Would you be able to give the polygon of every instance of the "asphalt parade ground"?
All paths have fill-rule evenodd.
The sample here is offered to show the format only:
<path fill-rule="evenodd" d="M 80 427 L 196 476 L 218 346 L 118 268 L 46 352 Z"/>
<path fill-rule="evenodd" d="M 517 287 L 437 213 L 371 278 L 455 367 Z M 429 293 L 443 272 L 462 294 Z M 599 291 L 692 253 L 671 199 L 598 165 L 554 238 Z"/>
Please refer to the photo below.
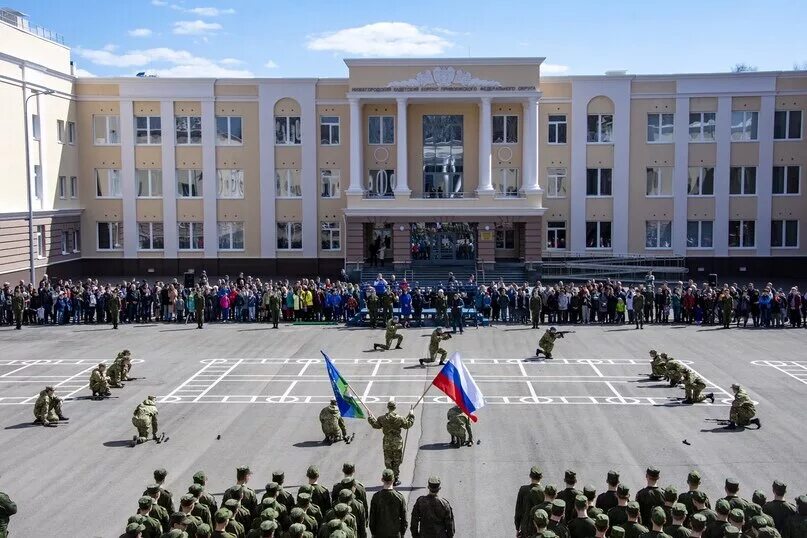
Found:
<path fill-rule="evenodd" d="M 327 352 L 343 376 L 377 416 L 392 397 L 404 415 L 438 373 L 438 367 L 421 368 L 416 360 L 425 356 L 431 329 L 403 329 L 403 350 L 371 352 L 373 342 L 383 342 L 383 331 L 329 326 L 282 326 L 277 331 L 264 324 L 175 325 L 150 324 L 112 329 L 108 326 L 38 327 L 0 331 L 0 491 L 7 492 L 20 508 L 9 524 L 12 536 L 79 536 L 113 538 L 120 535 L 155 467 L 169 470 L 165 486 L 178 498 L 191 485 L 193 472 L 205 470 L 210 491 L 218 495 L 235 482 L 235 467 L 248 464 L 254 473 L 249 485 L 261 493 L 273 470 L 285 470 L 287 490 L 303 483 L 308 465 L 319 465 L 322 483 L 329 487 L 341 477 L 341 463 L 352 460 L 369 493 L 379 489 L 382 464 L 381 433 L 360 420 L 346 420 L 355 441 L 325 447 L 317 416 L 332 395 L 320 349 Z M 684 488 L 687 471 L 697 468 L 703 475 L 702 486 L 713 498 L 720 495 L 725 477 L 739 478 L 743 497 L 760 488 L 770 495 L 770 483 L 777 478 L 789 483 L 788 498 L 807 492 L 807 350 L 807 330 L 725 330 L 712 327 L 649 326 L 639 332 L 628 326 L 586 326 L 556 342 L 553 361 L 531 360 L 542 330 L 512 325 L 468 330 L 443 343 L 448 352 L 459 351 L 487 401 L 474 427 L 474 446 L 451 449 L 445 427 L 448 399 L 433 387 L 416 411 L 416 424 L 408 433 L 399 489 L 408 497 L 410 510 L 431 474 L 442 477 L 442 494 L 453 503 L 459 537 L 512 536 L 512 515 L 517 487 L 527 482 L 531 465 L 544 468 L 544 482 L 562 486 L 564 469 L 576 469 L 579 482 L 604 490 L 607 470 L 616 469 L 634 494 L 644 485 L 644 469 L 653 464 L 661 470 L 660 484 Z M 648 379 L 650 348 L 670 354 L 700 374 L 716 397 L 715 404 L 681 405 L 682 390 Z M 124 347 L 133 353 L 132 380 L 105 401 L 89 400 L 88 375 L 99 361 L 111 361 Z M 168 441 L 131 447 L 133 409 L 149 394 L 157 396 L 160 426 Z M 735 382 L 744 386 L 756 404 L 763 428 L 724 430 Z M 54 385 L 69 421 L 51 429 L 33 425 L 33 404 L 44 385 Z"/>

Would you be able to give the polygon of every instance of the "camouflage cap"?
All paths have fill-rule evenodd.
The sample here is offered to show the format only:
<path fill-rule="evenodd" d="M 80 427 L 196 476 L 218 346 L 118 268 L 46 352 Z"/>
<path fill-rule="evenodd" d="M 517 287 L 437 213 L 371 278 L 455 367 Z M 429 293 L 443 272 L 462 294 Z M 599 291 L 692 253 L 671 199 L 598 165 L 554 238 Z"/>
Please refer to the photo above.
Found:
<path fill-rule="evenodd" d="M 231 499 L 226 500 L 223 504 L 223 506 L 227 508 L 232 510 L 236 510 L 240 504 L 239 500 L 231 498 Z"/>
<path fill-rule="evenodd" d="M 309 495 L 313 493 L 313 487 L 308 484 L 304 484 L 298 487 L 298 494 L 301 493 L 305 493 L 309 494 Z"/>
<path fill-rule="evenodd" d="M 309 466 L 306 472 L 306 476 L 309 478 L 318 478 L 319 476 L 319 470 L 317 466 L 316 465 L 313 465 Z"/>
<path fill-rule="evenodd" d="M 695 470 L 693 470 L 688 473 L 687 479 L 687 483 L 690 484 L 699 484 L 701 480 L 701 476 L 699 472 Z"/>
<path fill-rule="evenodd" d="M 763 516 L 759 515 L 753 517 L 750 522 L 754 529 L 760 529 L 768 526 L 768 520 Z"/>
<path fill-rule="evenodd" d="M 662 507 L 657 506 L 652 509 L 651 515 L 651 520 L 653 524 L 659 525 L 663 525 L 666 521 L 666 515 Z"/>
<path fill-rule="evenodd" d="M 260 512 L 260 516 L 262 520 L 276 520 L 279 516 L 279 512 L 270 507 L 264 509 Z"/>
<path fill-rule="evenodd" d="M 180 504 L 183 506 L 188 506 L 193 504 L 196 502 L 196 498 L 194 495 L 190 494 L 184 494 L 180 499 Z"/>
<path fill-rule="evenodd" d="M 606 531 L 609 526 L 609 519 L 607 515 L 603 514 L 598 514 L 595 519 L 595 526 L 598 531 Z"/>
<path fill-rule="evenodd" d="M 619 526 L 613 526 L 615 527 L 611 527 L 610 534 L 610 538 L 624 538 L 625 536 L 625 531 L 623 527 Z"/>
<path fill-rule="evenodd" d="M 620 483 L 617 487 L 617 496 L 624 499 L 630 497 L 630 489 L 627 485 L 623 484 Z"/>
<path fill-rule="evenodd" d="M 724 499 L 719 499 L 715 504 L 715 511 L 719 514 L 724 515 L 728 515 L 731 509 L 729 502 Z"/>
<path fill-rule="evenodd" d="M 738 480 L 733 478 L 727 478 L 725 481 L 725 489 L 729 491 L 736 491 L 738 490 L 740 485 Z"/>
<path fill-rule="evenodd" d="M 189 525 L 192 521 L 185 513 L 181 512 L 176 512 L 171 514 L 169 518 L 169 525 L 179 524 Z"/>
<path fill-rule="evenodd" d="M 156 493 L 160 491 L 160 486 L 157 484 L 153 483 L 146 485 L 146 491 L 151 494 Z"/>
<path fill-rule="evenodd" d="M 673 502 L 677 499 L 678 495 L 677 490 L 674 486 L 668 485 L 663 491 L 663 497 L 666 502 Z"/>
<path fill-rule="evenodd" d="M 393 400 L 389 400 L 387 403 L 387 408 L 391 410 L 396 409 L 397 405 L 395 401 Z"/>
<path fill-rule="evenodd" d="M 745 519 L 745 515 L 742 509 L 735 508 L 730 510 L 728 514 L 728 519 L 731 521 L 740 523 L 742 525 Z"/>
<path fill-rule="evenodd" d="M 338 495 L 338 499 L 340 502 L 349 503 L 349 502 L 354 496 L 353 492 L 349 489 L 344 489 L 340 490 Z"/>
<path fill-rule="evenodd" d="M 620 475 L 617 471 L 611 470 L 607 472 L 606 481 L 609 485 L 616 485 L 619 483 L 620 479 Z"/>
<path fill-rule="evenodd" d="M 251 470 L 250 470 L 249 466 L 240 466 L 236 468 L 237 476 L 243 476 L 251 474 Z"/>
<path fill-rule="evenodd" d="M 698 532 L 702 532 L 706 527 L 708 520 L 703 514 L 697 513 L 691 517 L 690 521 L 690 525 L 691 529 Z"/>
<path fill-rule="evenodd" d="M 724 528 L 723 534 L 724 538 L 732 538 L 741 536 L 741 530 L 733 525 L 729 525 Z"/>
<path fill-rule="evenodd" d="M 693 501 L 697 502 L 702 504 L 706 502 L 708 497 L 707 496 L 705 492 L 698 490 L 697 490 L 692 494 Z"/>
<path fill-rule="evenodd" d="M 297 498 L 298 501 L 301 505 L 306 506 L 311 502 L 311 495 L 308 493 L 303 493 L 298 493 Z"/>
<path fill-rule="evenodd" d="M 134 523 L 129 523 L 126 527 L 126 533 L 137 533 L 142 532 L 145 530 L 145 526 L 139 523 L 133 522 Z"/>
<path fill-rule="evenodd" d="M 289 527 L 288 532 L 290 538 L 302 538 L 306 530 L 305 525 L 298 523 L 294 523 Z"/>
<path fill-rule="evenodd" d="M 178 529 L 172 529 L 162 535 L 161 534 L 161 538 L 189 538 L 186 532 L 182 530 Z"/>
<path fill-rule="evenodd" d="M 349 477 L 344 477 L 340 482 L 340 483 L 343 487 L 344 488 L 352 488 L 355 484 L 355 478 L 351 476 Z"/>
<path fill-rule="evenodd" d="M 341 530 L 343 523 L 341 519 L 332 519 L 326 522 L 325 526 L 328 531 L 333 532 L 337 530 Z M 331 536 L 329 533 L 329 537 Z"/>
<path fill-rule="evenodd" d="M 553 497 L 557 494 L 557 490 L 556 486 L 552 484 L 547 484 L 549 485 L 544 486 L 544 490 L 545 496 L 549 496 Z"/>
<path fill-rule="evenodd" d="M 329 538 L 347 538 L 347 534 L 342 530 L 341 529 L 333 531 L 330 535 Z"/>
<path fill-rule="evenodd" d="M 682 518 L 686 517 L 687 513 L 687 509 L 685 504 L 680 503 L 676 503 L 672 505 L 671 512 L 674 518 Z"/>
<path fill-rule="evenodd" d="M 767 500 L 764 492 L 760 490 L 755 490 L 752 495 L 752 502 L 757 505 L 762 506 L 766 503 Z"/>
<path fill-rule="evenodd" d="M 284 480 L 284 472 L 281 470 L 277 470 L 272 472 L 272 480 L 280 485 L 282 485 Z"/>
<path fill-rule="evenodd" d="M 640 506 L 637 501 L 632 501 L 627 504 L 626 510 L 628 514 L 634 516 L 638 514 L 640 510 Z"/>
<path fill-rule="evenodd" d="M 651 356 L 655 356 L 659 354 L 657 352 L 655 349 L 651 349 L 649 352 L 649 353 Z"/>
<path fill-rule="evenodd" d="M 540 479 L 542 476 L 542 470 L 540 466 L 534 465 L 536 466 L 532 466 L 530 470 L 529 475 L 531 479 Z"/>
<path fill-rule="evenodd" d="M 572 470 L 566 470 L 564 476 L 564 481 L 568 484 L 572 484 L 576 483 L 576 472 Z"/>
<path fill-rule="evenodd" d="M 194 496 L 194 497 L 198 497 L 199 496 L 203 493 L 204 489 L 200 484 L 196 483 L 195 483 L 188 487 L 188 492 Z"/>
<path fill-rule="evenodd" d="M 140 508 L 148 508 L 152 506 L 153 500 L 151 497 L 147 496 L 143 496 L 138 499 L 138 504 Z"/>
<path fill-rule="evenodd" d="M 292 519 L 301 519 L 305 517 L 305 510 L 304 510 L 300 507 L 293 507 L 289 514 Z"/>
<path fill-rule="evenodd" d="M 646 470 L 646 476 L 652 479 L 658 479 L 660 475 L 660 471 L 656 468 L 654 467 L 648 467 Z"/>
<path fill-rule="evenodd" d="M 441 481 L 439 477 L 437 476 L 431 476 L 428 480 L 428 488 L 431 489 L 439 489 L 441 485 Z"/>
<path fill-rule="evenodd" d="M 533 520 L 537 527 L 545 527 L 548 523 L 548 515 L 544 509 L 538 509 L 533 512 Z"/>
<path fill-rule="evenodd" d="M 583 489 L 583 495 L 590 501 L 595 499 L 596 495 L 596 490 L 594 486 L 592 485 L 586 485 Z"/>
<path fill-rule="evenodd" d="M 390 482 L 394 480 L 394 472 L 390 469 L 384 469 L 382 472 L 382 481 L 386 482 Z"/>
<path fill-rule="evenodd" d="M 343 473 L 348 474 L 353 474 L 355 471 L 355 465 L 351 462 L 344 462 L 342 468 Z"/>
<path fill-rule="evenodd" d="M 772 489 L 775 495 L 785 495 L 787 490 L 787 485 L 783 482 L 779 480 L 775 480 L 772 485 Z"/>
<path fill-rule="evenodd" d="M 557 500 L 552 501 L 551 507 L 551 511 L 552 515 L 563 515 L 565 512 L 565 501 L 559 499 L 555 499 Z"/>
<path fill-rule="evenodd" d="M 266 484 L 265 489 L 266 493 L 270 496 L 273 497 L 277 494 L 279 487 L 278 483 L 273 481 Z"/>
<path fill-rule="evenodd" d="M 558 538 L 557 534 L 554 532 L 550 530 L 545 530 L 543 533 L 543 538 Z"/>
<path fill-rule="evenodd" d="M 157 468 L 159 469 L 154 470 L 153 475 L 155 479 L 156 480 L 160 481 L 165 479 L 168 473 L 166 469 L 162 468 Z M 152 396 L 148 396 L 149 399 L 154 399 L 156 398 Z"/>
<path fill-rule="evenodd" d="M 278 525 L 276 521 L 270 520 L 265 520 L 267 521 L 263 521 L 260 525 L 260 530 L 263 531 L 273 531 L 278 529 Z"/>
<path fill-rule="evenodd" d="M 577 495 L 574 501 L 574 505 L 576 509 L 582 509 L 586 507 L 588 503 L 588 502 L 587 498 L 583 495 Z"/>
<path fill-rule="evenodd" d="M 347 504 L 343 503 L 339 503 L 334 506 L 334 510 L 337 515 L 341 518 L 345 516 L 350 513 L 350 508 Z"/>
<path fill-rule="evenodd" d="M 218 523 L 222 523 L 232 518 L 233 514 L 229 509 L 225 508 L 221 508 L 215 512 L 214 516 L 214 520 Z"/>
<path fill-rule="evenodd" d="M 797 506 L 800 506 L 807 505 L 807 495 L 801 495 L 795 499 L 796 501 Z"/>
<path fill-rule="evenodd" d="M 206 475 L 204 471 L 197 471 L 193 476 L 193 481 L 196 483 L 203 485 L 206 483 Z"/>
<path fill-rule="evenodd" d="M 592 506 L 591 505 L 588 509 L 588 516 L 593 519 L 597 516 L 601 514 L 606 514 L 605 513 L 602 509 Z"/>

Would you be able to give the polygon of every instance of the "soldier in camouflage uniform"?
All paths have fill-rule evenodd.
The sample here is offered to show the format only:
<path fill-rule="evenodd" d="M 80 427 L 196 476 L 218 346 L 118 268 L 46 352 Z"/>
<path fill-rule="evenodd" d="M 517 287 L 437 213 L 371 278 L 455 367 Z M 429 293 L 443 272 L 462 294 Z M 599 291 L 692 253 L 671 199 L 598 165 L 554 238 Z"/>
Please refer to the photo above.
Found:
<path fill-rule="evenodd" d="M 111 365 L 107 368 L 107 375 L 109 378 L 109 386 L 113 388 L 122 388 L 125 386 L 122 382 L 124 375 L 124 368 L 121 355 L 118 356 Z"/>
<path fill-rule="evenodd" d="M 61 399 L 55 395 L 53 386 L 48 386 L 41 391 L 34 407 L 35 424 L 41 424 L 48 427 L 55 427 L 58 421 L 65 421 L 69 419 L 62 414 Z"/>
<path fill-rule="evenodd" d="M 92 371 L 89 383 L 89 387 L 92 392 L 92 400 L 100 400 L 110 395 L 109 379 L 106 374 L 106 365 L 103 363 L 99 363 L 99 365 Z"/>
<path fill-rule="evenodd" d="M 671 357 L 667 361 L 665 370 L 667 379 L 669 379 L 669 386 L 673 387 L 681 383 L 683 379 L 683 374 L 686 368 L 681 362 Z"/>
<path fill-rule="evenodd" d="M 197 323 L 197 329 L 202 329 L 204 324 L 205 296 L 202 290 L 199 286 L 196 286 L 194 297 L 194 307 L 195 319 Z"/>
<path fill-rule="evenodd" d="M 393 317 L 394 300 L 393 295 L 391 291 L 387 291 L 381 298 L 382 310 L 383 315 L 383 319 L 385 323 L 389 322 Z"/>
<path fill-rule="evenodd" d="M 651 358 L 651 373 L 648 377 L 652 380 L 658 380 L 663 377 L 663 373 L 659 367 L 663 364 L 664 360 L 662 359 L 660 354 L 658 354 L 656 350 L 650 350 L 649 354 Z"/>
<path fill-rule="evenodd" d="M 733 383 L 732 388 L 735 394 L 734 400 L 731 405 L 728 429 L 736 429 L 737 426 L 746 426 L 753 423 L 757 425 L 758 429 L 762 427 L 759 418 L 755 417 L 756 413 L 755 406 L 753 402 L 741 386 Z"/>
<path fill-rule="evenodd" d="M 114 362 L 120 363 L 121 367 L 121 372 L 122 380 L 127 381 L 133 380 L 129 377 L 129 373 L 131 370 L 131 352 L 127 349 L 123 349 L 117 356 Z"/>
<path fill-rule="evenodd" d="M 20 331 L 21 327 L 23 314 L 24 309 L 25 301 L 22 291 L 18 285 L 15 289 L 11 304 L 14 316 L 15 324 L 15 329 Z"/>
<path fill-rule="evenodd" d="M 702 392 L 706 388 L 706 384 L 702 378 L 691 370 L 687 369 L 684 373 L 683 382 L 684 380 L 685 394 L 685 398 L 682 403 L 687 404 L 693 404 L 702 402 L 709 398 L 713 404 L 715 399 L 713 391 L 703 396 Z"/>
<path fill-rule="evenodd" d="M 279 320 L 281 315 L 281 301 L 280 297 L 277 292 L 273 291 L 269 291 L 268 308 L 268 314 L 272 322 L 273 328 L 278 329 Z"/>
<path fill-rule="evenodd" d="M 379 300 L 377 296 L 374 291 L 369 291 L 366 299 L 366 303 L 368 311 L 370 327 L 374 329 L 377 325 L 378 307 Z"/>
<path fill-rule="evenodd" d="M 557 338 L 563 335 L 559 335 L 555 327 L 550 327 L 544 334 L 539 341 L 538 349 L 536 351 L 536 357 L 540 356 L 541 352 L 545 355 L 546 359 L 552 359 L 552 351 L 554 347 L 554 343 Z"/>
<path fill-rule="evenodd" d="M 398 317 L 394 318 L 390 318 L 387 322 L 385 336 L 385 344 L 375 343 L 373 345 L 373 349 L 374 351 L 379 349 L 383 351 L 390 350 L 393 340 L 396 341 L 396 345 L 395 349 L 402 349 L 401 344 L 404 337 L 396 332 L 403 327 L 398 322 Z"/>
<path fill-rule="evenodd" d="M 397 404 L 393 401 L 389 401 L 387 405 L 388 411 L 387 413 L 377 418 L 373 416 L 368 417 L 368 421 L 372 428 L 383 430 L 383 450 L 385 467 L 392 470 L 394 474 L 395 485 L 400 484 L 399 477 L 399 469 L 402 462 L 403 454 L 403 440 L 401 436 L 401 430 L 411 428 L 414 424 L 415 418 L 414 413 L 411 409 L 406 417 L 400 416 L 395 410 Z"/>
<path fill-rule="evenodd" d="M 419 363 L 422 367 L 426 363 L 433 363 L 438 355 L 440 356 L 439 365 L 444 364 L 447 354 L 446 350 L 440 347 L 440 342 L 451 338 L 451 334 L 445 333 L 442 327 L 437 327 L 433 332 L 430 339 L 429 348 L 429 359 L 419 359 Z"/>
<path fill-rule="evenodd" d="M 455 405 L 447 413 L 447 430 L 451 437 L 451 445 L 458 448 L 464 445 L 472 446 L 473 441 L 473 437 L 470 420 L 459 407 Z"/>
<path fill-rule="evenodd" d="M 427 538 L 431 537 L 448 538 L 453 538 L 455 534 L 455 525 L 452 507 L 447 500 L 439 496 L 440 487 L 441 483 L 439 477 L 433 476 L 428 479 L 428 495 L 422 496 L 417 499 L 412 511 L 410 526 L 411 533 L 413 538 Z"/>
<path fill-rule="evenodd" d="M 121 307 L 121 300 L 118 288 L 114 287 L 110 292 L 110 298 L 108 302 L 108 307 L 113 325 L 113 329 L 118 329 L 119 319 L 119 314 Z"/>
<path fill-rule="evenodd" d="M 158 411 L 155 404 L 156 396 L 148 396 L 142 403 L 137 406 L 133 414 L 132 421 L 138 432 L 133 438 L 131 446 L 144 443 L 150 438 L 157 440 L 158 423 L 157 419 Z"/>
<path fill-rule="evenodd" d="M 324 443 L 329 445 L 335 442 L 348 438 L 345 422 L 340 413 L 336 399 L 331 399 L 330 405 L 322 409 L 319 415 L 322 431 L 325 436 Z"/>
<path fill-rule="evenodd" d="M 434 301 L 434 306 L 436 311 L 436 315 L 435 320 L 437 324 L 443 324 L 447 323 L 446 312 L 447 314 L 447 300 L 445 296 L 444 291 L 442 289 L 438 290 L 438 291 Z"/>

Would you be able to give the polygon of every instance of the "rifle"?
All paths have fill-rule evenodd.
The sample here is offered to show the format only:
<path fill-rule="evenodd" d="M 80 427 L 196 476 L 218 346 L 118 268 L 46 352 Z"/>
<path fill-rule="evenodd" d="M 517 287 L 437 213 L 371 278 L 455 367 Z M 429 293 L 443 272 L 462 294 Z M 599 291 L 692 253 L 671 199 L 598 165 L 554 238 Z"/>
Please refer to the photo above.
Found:
<path fill-rule="evenodd" d="M 555 334 L 558 338 L 564 338 L 565 336 L 565 334 L 573 334 L 576 332 L 572 330 L 568 330 L 570 331 L 556 331 Z"/>

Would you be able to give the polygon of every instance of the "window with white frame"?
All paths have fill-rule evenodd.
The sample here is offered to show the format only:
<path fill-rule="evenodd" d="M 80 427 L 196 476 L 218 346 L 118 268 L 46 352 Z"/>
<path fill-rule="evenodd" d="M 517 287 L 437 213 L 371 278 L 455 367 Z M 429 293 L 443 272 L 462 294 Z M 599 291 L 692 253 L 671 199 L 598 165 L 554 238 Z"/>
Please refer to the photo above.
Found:
<path fill-rule="evenodd" d="M 337 251 L 341 250 L 341 230 L 339 222 L 331 221 L 321 221 L 321 233 L 320 231 L 321 249 L 324 251 Z"/>
<path fill-rule="evenodd" d="M 58 176 L 58 195 L 60 199 L 65 199 L 67 190 L 67 176 Z"/>
<path fill-rule="evenodd" d="M 337 116 L 320 116 L 320 141 L 321 145 L 340 145 L 340 118 Z"/>
<path fill-rule="evenodd" d="M 277 221 L 277 250 L 297 250 L 302 249 L 302 222 Z"/>
<path fill-rule="evenodd" d="M 41 132 L 40 117 L 38 114 L 33 114 L 31 119 L 32 121 L 32 126 L 31 135 L 34 140 L 40 140 L 41 136 Z"/>
<path fill-rule="evenodd" d="M 219 250 L 244 250 L 244 222 L 217 222 L 217 230 Z"/>
<path fill-rule="evenodd" d="M 45 225 L 37 225 L 35 228 L 35 239 L 37 251 L 36 252 L 36 256 L 40 259 L 45 257 L 46 253 L 46 244 Z"/>
<path fill-rule="evenodd" d="M 65 255 L 69 253 L 69 243 L 70 233 L 67 231 L 62 231 L 61 236 L 61 255 Z"/>
<path fill-rule="evenodd" d="M 771 225 L 771 247 L 784 248 L 798 248 L 798 220 L 772 220 Z"/>
<path fill-rule="evenodd" d="M 690 142 L 714 142 L 715 138 L 716 113 L 712 112 L 697 112 L 689 114 L 689 138 Z"/>
<path fill-rule="evenodd" d="M 78 197 L 78 178 L 75 176 L 71 176 L 70 179 L 70 199 L 74 199 Z"/>
<path fill-rule="evenodd" d="M 787 166 L 773 166 L 772 189 L 772 194 L 777 195 L 798 195 L 800 192 L 800 173 L 801 167 L 797 165 L 791 165 Z"/>
<path fill-rule="evenodd" d="M 276 197 L 281 198 L 299 198 L 302 196 L 301 185 L 301 174 L 299 169 L 276 169 Z"/>
<path fill-rule="evenodd" d="M 320 169 L 321 198 L 336 198 L 340 197 L 340 193 L 341 171 L 338 169 Z"/>
<path fill-rule="evenodd" d="M 802 138 L 802 112 L 799 110 L 788 110 L 784 111 L 775 111 L 774 122 L 774 139 L 778 140 L 795 139 L 797 140 Z"/>
<path fill-rule="evenodd" d="M 159 198 L 163 196 L 162 181 L 162 173 L 161 169 L 136 169 L 135 174 L 137 191 L 135 195 L 139 198 Z"/>
<path fill-rule="evenodd" d="M 492 171 L 493 186 L 497 197 L 518 197 L 520 185 L 518 168 L 494 168 Z"/>
<path fill-rule="evenodd" d="M 567 168 L 553 168 L 547 168 L 547 198 L 565 198 L 567 195 Z"/>
<path fill-rule="evenodd" d="M 176 173 L 177 181 L 177 196 L 180 198 L 199 198 L 203 196 L 203 174 L 202 170 L 196 169 L 177 169 Z"/>
<path fill-rule="evenodd" d="M 138 231 L 139 241 L 138 246 L 139 250 L 164 250 L 164 227 L 162 222 L 138 222 Z"/>
<path fill-rule="evenodd" d="M 175 116 L 175 133 L 177 145 L 197 145 L 202 143 L 202 124 L 200 116 L 183 116 Z M 228 123 L 226 133 L 229 141 L 229 125 Z"/>
<path fill-rule="evenodd" d="M 547 142 L 550 144 L 563 144 L 567 143 L 567 118 L 565 114 L 559 114 L 555 115 L 551 114 L 548 117 L 548 131 Z"/>
<path fill-rule="evenodd" d="M 587 117 L 587 143 L 612 143 L 613 139 L 613 115 L 609 114 L 589 114 Z"/>
<path fill-rule="evenodd" d="M 672 181 L 673 171 L 672 167 L 646 167 L 646 197 L 667 197 L 672 195 Z"/>
<path fill-rule="evenodd" d="M 733 111 L 731 122 L 731 141 L 756 141 L 758 138 L 758 112 L 754 111 Z"/>
<path fill-rule="evenodd" d="M 646 249 L 667 249 L 671 248 L 671 233 L 672 225 L 670 220 L 648 220 L 646 223 Z"/>
<path fill-rule="evenodd" d="M 219 169 L 217 172 L 217 197 L 220 199 L 240 199 L 244 198 L 244 170 L 240 169 Z"/>
<path fill-rule="evenodd" d="M 73 230 L 72 234 L 73 238 L 73 252 L 76 253 L 80 252 L 81 238 L 80 234 L 80 230 Z"/>
<path fill-rule="evenodd" d="M 161 143 L 161 116 L 135 116 L 135 143 L 139 145 L 155 145 Z"/>
<path fill-rule="evenodd" d="M 95 145 L 113 145 L 120 144 L 120 120 L 118 115 L 95 115 L 93 118 L 93 133 Z"/>
<path fill-rule="evenodd" d="M 375 145 L 391 145 L 395 143 L 395 138 L 394 134 L 395 126 L 394 116 L 368 116 L 368 143 Z"/>
<path fill-rule="evenodd" d="M 57 120 L 57 142 L 60 144 L 64 144 L 66 140 L 65 141 L 66 135 L 65 124 L 64 120 Z"/>
<path fill-rule="evenodd" d="M 494 115 L 492 118 L 492 143 L 497 144 L 514 144 L 518 142 L 518 115 Z"/>
<path fill-rule="evenodd" d="M 122 237 L 122 228 L 119 222 L 97 222 L 97 250 L 117 250 L 121 248 L 123 238 Z"/>
<path fill-rule="evenodd" d="M 730 220 L 728 230 L 728 246 L 734 248 L 753 248 L 755 245 L 755 220 Z"/>
<path fill-rule="evenodd" d="M 693 221 L 687 221 L 687 248 L 700 248 L 709 249 L 713 248 L 713 221 L 709 220 L 697 220 Z"/>
<path fill-rule="evenodd" d="M 119 169 L 95 169 L 96 183 L 96 198 L 121 198 L 122 194 L 121 173 Z"/>
<path fill-rule="evenodd" d="M 297 145 L 301 144 L 301 120 L 300 116 L 275 116 L 275 145 Z"/>
<path fill-rule="evenodd" d="M 67 121 L 67 143 L 71 145 L 75 144 L 76 140 L 76 123 L 72 121 Z"/>
<path fill-rule="evenodd" d="M 672 143 L 674 140 L 674 114 L 670 113 L 649 113 L 647 116 L 647 143 Z"/>
<path fill-rule="evenodd" d="M 495 248 L 500 249 L 511 250 L 515 248 L 515 232 L 512 223 L 505 223 L 496 225 L 495 230 Z"/>
<path fill-rule="evenodd" d="M 586 248 L 593 249 L 598 249 L 611 248 L 611 221 L 586 221 Z"/>
<path fill-rule="evenodd" d="M 687 190 L 688 196 L 714 196 L 714 167 L 688 167 L 688 183 Z"/>
<path fill-rule="evenodd" d="M 242 117 L 238 116 L 216 116 L 216 145 L 240 145 L 243 143 L 242 130 Z"/>
<path fill-rule="evenodd" d="M 202 250 L 204 247 L 204 226 L 202 222 L 180 222 L 177 224 L 178 228 L 178 246 L 179 250 Z"/>
<path fill-rule="evenodd" d="M 752 195 L 756 194 L 756 167 L 750 166 L 743 166 L 739 167 L 730 167 L 729 195 Z"/>
<path fill-rule="evenodd" d="M 612 196 L 612 170 L 609 168 L 587 168 L 586 195 L 589 196 Z"/>
<path fill-rule="evenodd" d="M 391 169 L 371 169 L 368 173 L 367 195 L 370 197 L 392 197 L 394 194 L 395 183 L 396 183 L 395 171 Z"/>
<path fill-rule="evenodd" d="M 35 199 L 39 200 L 43 200 L 43 177 L 41 165 L 34 165 L 34 195 Z"/>
<path fill-rule="evenodd" d="M 567 248 L 567 236 L 566 221 L 547 221 L 547 249 L 563 250 Z"/>

